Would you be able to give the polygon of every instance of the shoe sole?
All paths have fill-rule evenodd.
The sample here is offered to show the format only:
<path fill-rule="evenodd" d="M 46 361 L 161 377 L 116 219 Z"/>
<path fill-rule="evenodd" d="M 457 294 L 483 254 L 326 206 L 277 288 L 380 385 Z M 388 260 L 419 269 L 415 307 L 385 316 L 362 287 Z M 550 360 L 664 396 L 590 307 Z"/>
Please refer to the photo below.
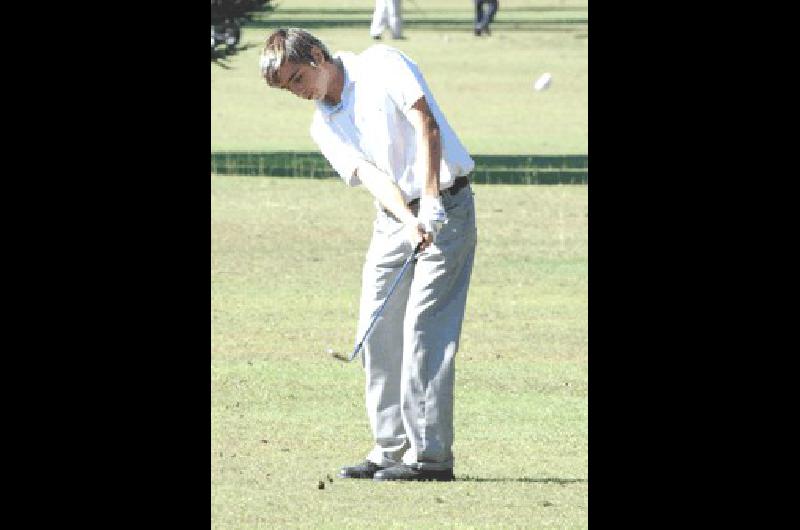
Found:
<path fill-rule="evenodd" d="M 373 479 L 375 474 L 376 473 L 388 468 L 384 467 L 381 467 L 370 473 L 366 473 L 362 475 L 349 475 L 340 471 L 337 473 L 338 478 L 362 479 Z"/>
<path fill-rule="evenodd" d="M 337 476 L 338 478 L 349 479 L 373 479 L 375 475 L 356 476 L 344 474 L 338 474 Z"/>
<path fill-rule="evenodd" d="M 448 477 L 424 477 L 402 478 L 396 478 L 374 477 L 373 478 L 374 481 L 421 481 L 425 482 L 430 481 L 436 481 L 447 482 L 456 480 L 454 476 Z"/>

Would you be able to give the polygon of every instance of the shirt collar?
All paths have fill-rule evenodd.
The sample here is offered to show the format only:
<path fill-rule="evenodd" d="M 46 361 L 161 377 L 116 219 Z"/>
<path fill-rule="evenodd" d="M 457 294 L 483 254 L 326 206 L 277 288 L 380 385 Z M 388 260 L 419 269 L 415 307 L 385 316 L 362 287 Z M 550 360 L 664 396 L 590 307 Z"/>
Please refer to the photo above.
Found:
<path fill-rule="evenodd" d="M 356 80 L 356 58 L 354 54 L 347 52 L 338 52 L 334 57 L 342 60 L 344 75 L 343 87 L 341 97 L 339 103 L 335 105 L 328 105 L 323 99 L 316 102 L 317 107 L 327 119 L 333 114 L 342 109 L 346 101 L 351 96 L 353 87 Z"/>

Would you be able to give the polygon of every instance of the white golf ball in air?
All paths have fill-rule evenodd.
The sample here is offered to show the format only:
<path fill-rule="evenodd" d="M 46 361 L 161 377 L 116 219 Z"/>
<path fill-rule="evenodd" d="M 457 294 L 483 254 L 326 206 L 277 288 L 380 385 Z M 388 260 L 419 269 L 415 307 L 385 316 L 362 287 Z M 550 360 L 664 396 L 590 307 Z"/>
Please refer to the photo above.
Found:
<path fill-rule="evenodd" d="M 547 89 L 551 85 L 552 75 L 549 73 L 544 73 L 535 81 L 534 86 L 534 90 L 539 91 Z"/>

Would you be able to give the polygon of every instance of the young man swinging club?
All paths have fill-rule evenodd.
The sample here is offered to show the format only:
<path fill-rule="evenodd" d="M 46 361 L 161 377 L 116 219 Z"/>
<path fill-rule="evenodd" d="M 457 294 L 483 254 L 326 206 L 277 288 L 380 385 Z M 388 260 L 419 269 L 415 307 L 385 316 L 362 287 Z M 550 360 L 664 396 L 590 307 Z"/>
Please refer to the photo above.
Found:
<path fill-rule="evenodd" d="M 441 112 L 416 64 L 399 50 L 377 44 L 358 54 L 343 51 L 332 56 L 322 42 L 302 28 L 278 29 L 267 38 L 260 60 L 261 74 L 269 86 L 288 90 L 296 96 L 316 102 L 310 134 L 333 168 L 348 186 L 363 185 L 375 198 L 376 218 L 363 272 L 358 333 L 361 337 L 407 258 L 419 244 L 422 250 L 412 268 L 402 277 L 362 350 L 366 379 L 366 406 L 374 442 L 363 463 L 341 468 L 339 477 L 380 480 L 454 480 L 453 425 L 454 367 L 474 258 L 477 237 L 473 196 L 468 177 L 475 164 Z"/>

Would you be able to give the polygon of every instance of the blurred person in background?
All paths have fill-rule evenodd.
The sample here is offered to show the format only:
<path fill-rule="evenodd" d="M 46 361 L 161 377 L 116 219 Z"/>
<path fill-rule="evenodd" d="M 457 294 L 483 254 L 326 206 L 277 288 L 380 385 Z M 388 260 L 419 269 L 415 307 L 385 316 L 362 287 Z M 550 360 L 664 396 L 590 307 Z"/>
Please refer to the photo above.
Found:
<path fill-rule="evenodd" d="M 498 8 L 498 0 L 474 0 L 475 6 L 475 19 L 474 34 L 479 37 L 481 34 L 490 35 L 489 25 L 493 20 Z"/>
<path fill-rule="evenodd" d="M 293 28 L 275 30 L 267 39 L 260 60 L 261 75 L 269 86 L 284 89 L 303 99 L 314 100 L 315 108 L 309 133 L 335 171 L 349 187 L 363 185 L 374 197 L 375 215 L 372 237 L 363 268 L 357 337 L 362 337 L 407 259 L 415 249 L 421 249 L 408 274 L 403 275 L 363 348 L 366 406 L 374 443 L 364 462 L 340 469 L 341 478 L 384 480 L 453 480 L 453 408 L 455 356 L 458 348 L 477 240 L 473 195 L 468 177 L 475 164 L 443 115 L 416 63 L 398 50 L 378 43 L 360 53 L 342 52 L 332 55 L 321 41 L 303 29 Z M 333 205 L 329 208 L 351 208 L 349 204 Z M 289 124 L 274 124 L 278 131 Z M 309 194 L 309 200 L 320 200 L 319 196 Z"/>
<path fill-rule="evenodd" d="M 370 31 L 370 34 L 374 40 L 380 40 L 382 34 L 387 27 L 390 29 L 393 39 L 402 39 L 402 27 L 401 4 L 401 0 L 376 0 Z"/>

